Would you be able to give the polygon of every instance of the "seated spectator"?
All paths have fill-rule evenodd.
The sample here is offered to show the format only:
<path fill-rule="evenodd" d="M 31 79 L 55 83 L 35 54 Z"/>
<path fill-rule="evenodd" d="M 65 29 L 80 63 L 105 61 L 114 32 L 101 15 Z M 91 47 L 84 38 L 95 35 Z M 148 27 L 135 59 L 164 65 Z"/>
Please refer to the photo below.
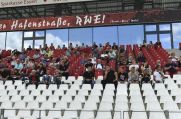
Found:
<path fill-rule="evenodd" d="M 38 50 L 37 49 L 34 55 L 33 54 L 33 59 L 37 60 L 38 59 L 40 58 L 40 55 Z"/>
<path fill-rule="evenodd" d="M 67 62 L 68 61 L 64 61 L 66 60 L 64 59 L 60 61 L 59 68 L 61 76 L 65 76 L 66 80 L 68 79 L 69 73 L 68 69 L 69 65 Z"/>
<path fill-rule="evenodd" d="M 24 51 L 20 53 L 19 58 L 21 61 L 25 61 L 26 57 L 27 57 L 25 53 L 25 51 Z"/>
<path fill-rule="evenodd" d="M 30 59 L 27 63 L 27 65 L 26 63 L 27 68 L 34 69 L 35 67 L 35 63 L 33 59 Z"/>
<path fill-rule="evenodd" d="M 53 79 L 53 77 L 50 72 L 50 69 L 47 69 L 47 71 L 45 75 L 43 75 L 42 81 L 44 82 L 42 83 L 49 84 L 51 83 L 51 79 Z"/>
<path fill-rule="evenodd" d="M 132 54 L 130 53 L 128 56 L 128 64 L 131 64 L 134 59 L 133 58 Z"/>
<path fill-rule="evenodd" d="M 101 55 L 101 58 L 104 59 L 105 59 L 109 56 L 105 50 Z"/>
<path fill-rule="evenodd" d="M 134 67 L 137 72 L 139 68 L 139 66 L 134 59 L 133 61 L 132 59 L 132 63 L 129 67 L 129 70 L 133 69 L 131 68 Z"/>
<path fill-rule="evenodd" d="M 170 75 L 171 78 L 173 78 L 173 75 L 177 73 L 177 71 L 178 67 L 176 62 L 175 62 L 171 60 L 173 59 L 169 58 L 167 63 L 166 64 L 164 68 L 165 72 L 165 74 Z"/>
<path fill-rule="evenodd" d="M 9 80 L 9 78 L 11 75 L 11 71 L 7 68 L 3 68 L 0 73 L 1 73 L 1 77 L 3 81 Z"/>
<path fill-rule="evenodd" d="M 119 51 L 120 53 L 124 53 L 125 52 L 124 45 L 121 45 Z"/>
<path fill-rule="evenodd" d="M 152 70 L 150 64 L 149 66 L 147 62 L 143 63 L 145 64 L 141 64 L 138 70 L 141 75 L 146 69 L 151 76 Z"/>
<path fill-rule="evenodd" d="M 41 76 L 45 75 L 47 71 L 46 72 L 46 68 L 44 64 L 42 63 L 41 62 L 38 66 L 37 71 L 37 73 Z"/>
<path fill-rule="evenodd" d="M 143 72 L 142 76 L 141 77 L 141 84 L 144 83 L 150 83 L 151 76 L 150 76 L 148 68 L 147 70 L 146 68 Z"/>
<path fill-rule="evenodd" d="M 93 49 L 93 57 L 99 58 L 99 54 L 100 56 L 99 52 L 100 52 L 98 48 L 99 47 L 97 47 Z"/>
<path fill-rule="evenodd" d="M 94 81 L 95 76 L 92 70 L 92 66 L 88 65 L 89 66 L 85 68 L 87 68 L 87 71 L 84 72 L 83 77 L 83 84 L 90 84 L 93 89 L 93 87 L 95 82 Z"/>
<path fill-rule="evenodd" d="M 128 74 L 128 82 L 131 83 L 139 83 L 139 74 L 134 66 L 132 67 L 131 68 L 131 69 L 129 73 Z"/>
<path fill-rule="evenodd" d="M 53 50 L 49 49 L 47 51 L 48 58 L 52 57 L 53 55 Z"/>
<path fill-rule="evenodd" d="M 127 60 L 124 53 L 120 54 L 119 53 L 118 62 L 119 60 L 119 65 L 126 65 L 127 64 Z"/>
<path fill-rule="evenodd" d="M 112 49 L 116 51 L 118 50 L 118 45 L 117 47 L 116 43 L 113 43 Z"/>
<path fill-rule="evenodd" d="M 6 66 L 0 58 L 0 69 L 2 69 L 6 67 Z"/>
<path fill-rule="evenodd" d="M 177 61 L 178 63 L 178 57 L 175 56 L 175 52 L 173 52 L 171 53 L 169 59 L 170 57 L 171 61 L 176 63 Z"/>
<path fill-rule="evenodd" d="M 90 67 L 89 66 L 93 67 L 93 63 L 91 61 L 93 60 L 89 59 L 86 61 L 85 62 L 85 67 Z M 87 68 L 86 69 L 87 72 Z"/>
<path fill-rule="evenodd" d="M 137 57 L 137 61 L 142 63 L 145 62 L 145 58 L 142 53 L 143 52 L 139 52 L 138 56 Z"/>
<path fill-rule="evenodd" d="M 157 65 L 159 66 L 156 66 L 156 68 L 154 72 L 153 73 L 153 78 L 156 83 L 162 83 L 165 78 L 168 78 L 166 77 L 165 77 L 163 72 L 161 66 Z"/>
<path fill-rule="evenodd" d="M 43 48 L 40 50 L 40 54 L 43 55 L 47 54 L 46 50 Z"/>
<path fill-rule="evenodd" d="M 16 59 L 13 55 L 11 63 L 11 67 L 13 67 L 14 68 L 16 63 Z"/>
<path fill-rule="evenodd" d="M 160 66 L 161 68 L 162 64 L 161 66 L 161 61 L 159 60 L 156 61 L 156 66 Z"/>
<path fill-rule="evenodd" d="M 23 69 L 23 65 L 19 59 L 17 59 L 15 64 L 14 69 L 16 69 L 20 71 Z"/>
<path fill-rule="evenodd" d="M 118 82 L 121 83 L 126 83 L 128 80 L 128 74 L 125 70 L 123 66 L 119 68 L 118 75 Z"/>
<path fill-rule="evenodd" d="M 21 75 L 18 69 L 14 69 L 13 71 L 12 69 L 12 72 L 9 78 L 9 80 L 14 80 L 12 81 L 16 80 L 19 80 L 21 77 Z"/>
<path fill-rule="evenodd" d="M 48 65 L 49 61 L 49 58 L 47 54 L 45 54 L 42 58 L 42 62 L 44 65 Z"/>
<path fill-rule="evenodd" d="M 110 50 L 108 54 L 110 60 L 111 59 L 115 59 L 116 57 L 116 52 L 111 49 Z"/>
<path fill-rule="evenodd" d="M 116 72 L 112 69 L 111 68 L 108 64 L 105 69 L 104 76 L 103 75 L 103 80 L 101 82 L 103 86 L 104 89 L 107 83 L 108 84 L 114 84 L 116 89 L 117 87 L 117 83 L 118 77 L 117 72 Z"/>
<path fill-rule="evenodd" d="M 32 70 L 29 76 L 29 83 L 32 84 L 36 84 L 36 86 L 39 82 L 40 77 L 38 73 L 37 74 L 36 70 Z"/>
<path fill-rule="evenodd" d="M 101 52 L 102 52 L 103 48 L 102 44 L 99 44 L 98 51 Z"/>
<path fill-rule="evenodd" d="M 101 64 L 101 59 L 99 59 L 98 58 L 97 63 L 95 66 L 96 69 L 98 69 L 102 70 L 104 67 L 102 63 Z"/>

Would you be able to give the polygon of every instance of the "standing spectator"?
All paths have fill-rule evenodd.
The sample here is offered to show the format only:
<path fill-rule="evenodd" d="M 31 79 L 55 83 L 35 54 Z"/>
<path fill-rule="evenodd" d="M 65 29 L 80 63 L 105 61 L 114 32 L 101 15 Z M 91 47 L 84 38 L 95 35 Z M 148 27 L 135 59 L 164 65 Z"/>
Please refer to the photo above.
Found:
<path fill-rule="evenodd" d="M 83 84 L 90 84 L 93 89 L 94 84 L 94 80 L 95 76 L 92 70 L 92 66 L 88 65 L 90 66 L 86 67 L 87 68 L 87 72 L 86 70 L 83 75 L 84 81 L 83 79 Z"/>
<path fill-rule="evenodd" d="M 131 68 L 131 69 L 128 75 L 128 82 L 131 83 L 139 83 L 139 74 L 134 66 L 132 67 Z"/>
<path fill-rule="evenodd" d="M 51 43 L 50 48 L 51 50 L 55 50 L 55 48 L 53 44 L 54 43 Z"/>
<path fill-rule="evenodd" d="M 113 70 L 111 68 L 108 64 L 105 69 L 105 71 L 103 79 L 101 82 L 103 86 L 104 89 L 105 87 L 105 85 L 108 84 L 114 84 L 116 89 L 117 87 L 117 83 L 118 77 L 117 72 L 116 72 Z"/>
<path fill-rule="evenodd" d="M 29 47 L 28 46 L 27 51 L 31 51 L 32 49 L 30 44 Z"/>
<path fill-rule="evenodd" d="M 166 77 L 165 77 L 163 72 L 161 66 L 157 65 L 159 66 L 156 66 L 156 68 L 153 74 L 153 78 L 156 83 L 162 83 L 165 78 L 168 78 Z"/>

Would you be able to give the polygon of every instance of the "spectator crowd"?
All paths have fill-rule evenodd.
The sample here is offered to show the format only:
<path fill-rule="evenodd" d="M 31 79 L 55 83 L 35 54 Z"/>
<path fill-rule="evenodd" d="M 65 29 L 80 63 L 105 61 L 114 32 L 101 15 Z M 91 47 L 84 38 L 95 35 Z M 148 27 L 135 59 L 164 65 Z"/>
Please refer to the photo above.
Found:
<path fill-rule="evenodd" d="M 149 44 L 144 44 L 139 47 L 139 52 L 137 56 L 134 51 L 128 52 L 123 45 L 119 46 L 115 43 L 111 46 L 108 41 L 106 44 L 99 44 L 99 45 L 95 43 L 91 46 L 83 45 L 76 45 L 75 48 L 71 42 L 68 47 L 64 46 L 62 47 L 58 46 L 56 49 L 52 43 L 49 47 L 46 44 L 38 49 L 33 49 L 30 45 L 27 49 L 23 49 L 21 52 L 17 50 L 9 51 L 2 50 L 0 54 L 0 79 L 4 81 L 9 80 L 21 80 L 28 84 L 35 84 L 37 85 L 41 83 L 49 84 L 52 83 L 61 84 L 64 76 L 66 80 L 71 75 L 75 76 L 82 75 L 84 84 L 89 84 L 93 87 L 94 83 L 98 76 L 103 76 L 103 80 L 100 82 L 103 84 L 103 88 L 107 83 L 112 83 L 116 85 L 119 83 L 140 83 L 138 84 L 147 83 L 152 83 L 153 81 L 157 83 L 163 82 L 165 78 L 165 74 L 170 75 L 172 78 L 174 74 L 180 73 L 181 69 L 181 56 L 176 58 L 175 53 L 171 53 L 167 61 L 163 66 L 161 61 L 159 60 L 156 61 L 156 67 L 151 67 L 147 61 L 142 51 L 143 46 L 144 48 L 155 47 L 153 48 L 162 47 L 160 43 L 153 44 L 151 41 Z M 153 75 L 153 80 L 151 80 L 151 75 Z"/>

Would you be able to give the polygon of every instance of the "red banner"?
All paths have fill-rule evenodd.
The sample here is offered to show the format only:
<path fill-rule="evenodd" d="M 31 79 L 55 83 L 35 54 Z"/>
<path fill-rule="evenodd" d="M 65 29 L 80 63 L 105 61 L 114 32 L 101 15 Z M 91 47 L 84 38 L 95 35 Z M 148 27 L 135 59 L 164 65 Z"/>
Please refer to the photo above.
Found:
<path fill-rule="evenodd" d="M 79 27 L 97 26 L 110 25 L 130 24 L 154 22 L 164 22 L 177 21 L 181 21 L 181 11 L 179 10 L 164 11 L 158 10 L 152 10 L 154 11 L 134 12 L 125 12 L 117 13 L 101 14 L 91 15 L 71 16 L 55 17 L 35 18 L 20 19 L 8 20 L 0 20 L 0 31 L 15 31 L 20 30 L 18 31 L 29 30 L 50 29 L 64 28 Z"/>

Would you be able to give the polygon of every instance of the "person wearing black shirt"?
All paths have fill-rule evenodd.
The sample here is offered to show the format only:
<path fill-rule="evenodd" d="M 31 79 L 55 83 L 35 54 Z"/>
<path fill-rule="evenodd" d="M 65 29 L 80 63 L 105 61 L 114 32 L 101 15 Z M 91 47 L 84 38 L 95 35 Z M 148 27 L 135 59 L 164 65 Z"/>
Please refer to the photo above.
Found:
<path fill-rule="evenodd" d="M 87 69 L 88 70 L 84 72 L 83 77 L 83 84 L 91 84 L 92 89 L 94 85 L 94 78 L 95 76 L 92 70 L 92 66 L 88 65 L 90 66 L 86 67 Z"/>
<path fill-rule="evenodd" d="M 166 72 L 166 74 L 169 74 L 171 78 L 172 78 L 175 73 L 177 73 L 177 65 L 174 61 L 173 63 L 171 59 L 168 59 L 168 63 L 166 64 L 164 69 Z"/>
<path fill-rule="evenodd" d="M 118 82 L 123 83 L 125 83 L 128 79 L 128 73 L 126 72 L 125 71 L 123 67 L 120 67 L 118 74 Z"/>
<path fill-rule="evenodd" d="M 143 72 L 143 74 L 141 76 L 141 83 L 149 83 L 151 78 L 149 72 L 148 68 L 147 70 L 146 68 Z"/>
<path fill-rule="evenodd" d="M 105 69 L 105 71 L 103 79 L 101 82 L 103 86 L 104 89 L 105 87 L 105 85 L 108 84 L 114 84 L 116 89 L 117 87 L 117 78 L 118 80 L 117 72 L 116 72 L 113 70 L 111 68 L 108 64 Z"/>
<path fill-rule="evenodd" d="M 85 65 L 86 69 L 88 67 L 93 67 L 93 63 L 91 63 L 91 59 L 90 59 L 86 61 Z"/>
<path fill-rule="evenodd" d="M 3 81 L 8 80 L 11 78 L 9 78 L 11 74 L 11 72 L 8 68 L 4 68 L 3 70 L 2 68 L 1 74 L 2 80 L 5 80 Z"/>
<path fill-rule="evenodd" d="M 144 57 L 142 52 L 139 52 L 137 59 L 138 62 L 145 62 L 145 57 Z"/>
<path fill-rule="evenodd" d="M 67 62 L 66 64 L 64 60 L 63 60 L 61 61 L 60 62 L 59 68 L 61 76 L 65 76 L 66 80 L 67 80 L 69 75 L 68 68 L 69 66 Z"/>

